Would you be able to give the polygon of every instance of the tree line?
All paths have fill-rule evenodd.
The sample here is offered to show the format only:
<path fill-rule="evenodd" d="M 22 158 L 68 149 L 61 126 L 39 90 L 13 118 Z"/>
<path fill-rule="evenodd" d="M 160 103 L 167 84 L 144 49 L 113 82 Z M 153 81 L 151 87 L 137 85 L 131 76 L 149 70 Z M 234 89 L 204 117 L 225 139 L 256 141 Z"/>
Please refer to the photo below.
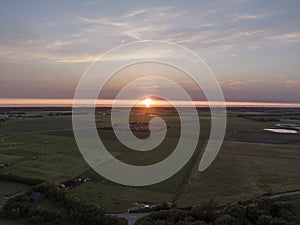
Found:
<path fill-rule="evenodd" d="M 137 221 L 135 225 L 295 225 L 295 214 L 293 206 L 289 200 L 285 199 L 276 200 L 268 199 L 258 199 L 250 202 L 231 205 L 222 210 L 218 209 L 216 202 L 212 201 L 207 202 L 197 207 L 185 210 L 181 209 L 163 210 L 164 211 L 155 212 Z"/>
<path fill-rule="evenodd" d="M 44 183 L 34 187 L 26 193 L 20 194 L 8 200 L 6 204 L 0 212 L 0 217 L 16 220 L 24 220 L 30 224 L 45 225 L 127 225 L 127 220 L 107 215 L 104 209 L 96 205 L 86 203 L 86 202 L 72 196 L 65 190 L 58 187 L 57 185 L 49 183 Z M 45 207 L 41 207 L 39 202 L 35 203 L 30 197 L 31 192 L 39 193 L 43 196 L 43 200 L 47 199 L 51 204 L 49 208 Z M 59 207 L 56 210 L 55 207 Z"/>

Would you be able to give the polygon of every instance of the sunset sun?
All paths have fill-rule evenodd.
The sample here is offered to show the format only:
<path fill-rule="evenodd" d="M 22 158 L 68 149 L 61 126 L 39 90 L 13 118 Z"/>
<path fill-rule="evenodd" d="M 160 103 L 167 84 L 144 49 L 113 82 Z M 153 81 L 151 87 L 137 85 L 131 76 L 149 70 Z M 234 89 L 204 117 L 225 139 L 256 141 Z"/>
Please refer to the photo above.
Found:
<path fill-rule="evenodd" d="M 153 104 L 153 100 L 149 98 L 145 98 L 147 99 L 143 100 L 143 105 L 144 103 L 147 108 L 148 108 Z"/>

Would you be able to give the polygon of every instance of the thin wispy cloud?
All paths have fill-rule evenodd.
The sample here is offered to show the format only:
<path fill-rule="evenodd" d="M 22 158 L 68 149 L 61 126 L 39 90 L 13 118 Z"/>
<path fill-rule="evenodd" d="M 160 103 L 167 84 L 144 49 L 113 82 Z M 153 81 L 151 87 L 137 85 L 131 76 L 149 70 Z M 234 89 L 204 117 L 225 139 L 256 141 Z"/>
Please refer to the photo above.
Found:
<path fill-rule="evenodd" d="M 137 10 L 131 11 L 125 14 L 124 18 L 125 16 L 125 18 L 129 17 L 133 17 L 144 13 L 147 12 L 147 9 L 139 9 Z"/>
<path fill-rule="evenodd" d="M 269 37 L 268 37 L 269 39 L 274 40 L 280 41 L 285 43 L 289 43 L 300 42 L 300 32 L 290 32 L 292 33 L 287 33 L 276 35 Z"/>
<path fill-rule="evenodd" d="M 282 86 L 300 88 L 300 80 L 271 80 L 273 81 L 265 80 L 227 80 L 225 81 L 221 81 L 220 83 L 223 88 L 238 88 L 253 87 L 251 86 L 256 85 L 264 86 L 266 85 L 274 87 L 279 86 L 284 87 Z"/>
<path fill-rule="evenodd" d="M 255 20 L 265 18 L 271 15 L 267 14 L 235 14 L 233 17 L 233 21 L 248 20 Z"/>
<path fill-rule="evenodd" d="M 13 58 L 16 60 L 23 57 L 43 59 L 56 60 L 60 62 L 65 61 L 81 62 L 93 59 L 95 54 L 96 49 L 101 55 L 105 50 L 103 43 L 110 44 L 105 46 L 113 47 L 121 43 L 147 39 L 164 40 L 178 43 L 202 52 L 219 51 L 217 50 L 225 51 L 236 48 L 258 48 L 262 45 L 269 45 L 273 42 L 262 42 L 269 39 L 280 42 L 288 43 L 299 42 L 299 33 L 285 33 L 281 34 L 273 28 L 265 28 L 248 25 L 244 27 L 243 24 L 235 25 L 229 21 L 220 19 L 218 22 L 210 20 L 211 15 L 220 15 L 226 17 L 226 13 L 221 8 L 206 9 L 202 15 L 197 12 L 190 12 L 186 9 L 180 9 L 173 6 L 153 6 L 146 8 L 137 8 L 118 15 L 103 16 L 80 13 L 69 12 L 64 14 L 75 24 L 79 23 L 77 31 L 72 30 L 73 34 L 67 33 L 63 35 L 55 40 L 49 38 L 42 40 L 43 43 L 38 50 L 36 47 L 40 40 L 28 46 L 25 42 L 23 47 L 20 43 L 27 40 L 17 40 L 18 44 L 16 46 L 6 45 L 2 48 L 1 58 Z M 234 21 L 255 21 L 267 18 L 272 17 L 271 13 L 240 12 L 227 15 Z M 78 48 L 78 44 L 85 47 Z M 69 21 L 66 25 L 71 26 Z M 54 50 L 49 53 L 49 49 Z M 86 57 L 88 55 L 93 57 Z"/>

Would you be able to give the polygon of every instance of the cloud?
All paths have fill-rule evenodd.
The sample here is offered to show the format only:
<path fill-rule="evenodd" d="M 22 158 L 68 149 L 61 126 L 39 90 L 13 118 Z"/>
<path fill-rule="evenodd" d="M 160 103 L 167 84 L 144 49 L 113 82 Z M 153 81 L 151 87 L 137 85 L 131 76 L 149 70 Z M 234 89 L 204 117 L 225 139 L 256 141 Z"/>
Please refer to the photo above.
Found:
<path fill-rule="evenodd" d="M 216 5 L 205 1 L 201 13 L 193 8 L 189 4 L 185 5 L 180 8 L 175 4 L 171 6 L 154 6 L 146 7 L 142 5 L 138 8 L 133 9 L 131 8 L 122 10 L 118 13 L 104 13 L 100 15 L 91 13 L 85 15 L 83 10 L 76 13 L 64 13 L 68 20 L 63 20 L 61 27 L 47 27 L 48 21 L 45 22 L 47 28 L 55 30 L 66 30 L 60 34 L 49 35 L 41 35 L 36 38 L 12 37 L 16 40 L 16 45 L 2 41 L 0 43 L 1 51 L 0 56 L 2 59 L 11 60 L 38 59 L 62 62 L 86 62 L 92 60 L 98 55 L 121 43 L 126 43 L 141 40 L 163 40 L 177 43 L 196 51 L 203 53 L 222 51 L 227 51 L 231 49 L 251 48 L 255 49 L 270 45 L 275 45 L 279 43 L 294 43 L 300 41 L 300 32 L 288 32 L 286 27 L 284 34 L 279 25 L 271 27 L 261 26 L 259 19 L 275 16 L 268 12 L 261 13 L 256 10 L 247 9 L 247 13 L 242 11 L 238 13 L 232 13 L 230 7 L 226 8 L 224 3 L 217 7 Z M 44 23 L 39 23 L 39 29 L 42 29 Z M 195 9 L 203 6 L 195 4 Z M 239 2 L 239 6 L 247 3 Z"/>
<path fill-rule="evenodd" d="M 81 52 L 78 52 L 75 54 L 71 52 L 64 51 L 64 49 L 68 47 L 72 48 L 73 47 L 70 42 L 59 40 L 55 40 L 49 41 L 51 40 L 35 39 L 30 39 L 26 40 L 10 41 L 4 43 L 0 43 L 0 58 L 7 60 L 5 61 L 19 62 L 17 61 L 39 60 L 43 60 L 57 62 L 89 62 L 94 60 L 98 56 L 95 54 Z"/>
<path fill-rule="evenodd" d="M 258 87 L 259 86 L 268 86 L 274 88 L 278 87 L 287 88 L 292 87 L 296 87 L 300 88 L 300 80 L 271 80 L 273 81 L 267 80 L 261 80 L 255 79 L 257 80 L 230 80 L 220 81 L 220 85 L 224 88 L 253 88 L 254 86 Z"/>
<path fill-rule="evenodd" d="M 232 101 L 263 101 L 286 102 L 296 102 L 300 103 L 300 80 L 271 80 L 263 79 L 261 80 L 234 80 L 222 81 L 221 84 L 222 89 L 227 100 Z"/>
<path fill-rule="evenodd" d="M 292 32 L 290 33 L 285 33 L 281 34 L 268 37 L 269 39 L 273 40 L 277 40 L 285 43 L 289 43 L 300 42 L 300 32 Z"/>
<path fill-rule="evenodd" d="M 255 20 L 265 18 L 271 15 L 267 14 L 234 14 L 232 20 L 234 21 L 249 20 Z"/>
<path fill-rule="evenodd" d="M 109 18 L 88 18 L 80 16 L 77 16 L 77 18 L 80 22 L 93 25 L 89 28 L 82 31 L 88 31 L 89 33 L 100 34 L 106 33 L 111 35 L 120 37 L 121 40 L 127 37 L 131 38 L 132 40 L 151 39 L 151 36 L 165 30 L 167 30 L 168 26 L 164 24 L 155 24 L 147 25 L 145 24 L 141 25 L 139 21 L 131 18 L 124 17 L 128 19 L 114 18 L 115 19 Z M 122 22 L 116 22 L 118 21 L 124 21 Z M 132 17 L 134 16 L 129 16 Z"/>
<path fill-rule="evenodd" d="M 80 21 L 84 23 L 93 24 L 104 25 L 111 26 L 115 26 L 119 27 L 126 26 L 126 24 L 124 23 L 118 22 L 114 22 L 114 21 L 107 18 L 89 18 L 80 16 L 76 16 L 76 18 Z"/>
<path fill-rule="evenodd" d="M 245 83 L 247 81 L 239 80 L 228 80 L 226 81 L 220 81 L 220 85 L 224 87 L 229 87 L 238 86 Z"/>
<path fill-rule="evenodd" d="M 137 10 L 131 11 L 127 13 L 126 13 L 124 17 L 126 18 L 130 17 L 134 17 L 138 15 L 143 14 L 148 11 L 146 10 L 148 9 L 139 9 Z"/>
<path fill-rule="evenodd" d="M 299 87 L 300 89 L 300 80 L 286 80 L 285 83 L 288 87 Z"/>
<path fill-rule="evenodd" d="M 253 36 L 257 36 L 264 33 L 265 31 L 260 29 L 258 30 L 254 30 L 238 31 L 232 30 L 232 31 L 222 35 L 214 34 L 216 35 L 210 37 L 205 40 L 202 40 L 203 43 L 210 44 L 214 44 L 222 42 L 224 43 L 225 42 L 241 40 L 241 39 L 246 37 L 247 38 Z"/>

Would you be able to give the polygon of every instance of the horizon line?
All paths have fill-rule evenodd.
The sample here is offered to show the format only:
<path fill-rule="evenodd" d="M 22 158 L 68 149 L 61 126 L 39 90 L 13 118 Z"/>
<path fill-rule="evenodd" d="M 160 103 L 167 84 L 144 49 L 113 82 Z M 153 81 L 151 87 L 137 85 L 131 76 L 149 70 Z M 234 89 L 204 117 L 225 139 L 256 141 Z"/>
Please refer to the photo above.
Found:
<path fill-rule="evenodd" d="M 49 99 L 45 98 L 0 98 L 0 107 L 72 107 L 74 99 L 57 99 L 53 98 Z M 225 101 L 225 106 L 230 107 L 300 107 L 300 103 L 273 102 L 259 101 Z M 193 101 L 196 107 L 224 106 L 224 103 L 220 102 L 211 102 L 208 105 L 208 101 Z M 96 105 L 98 107 L 111 107 L 115 99 L 98 99 Z M 164 102 L 166 101 L 161 101 L 153 100 L 156 102 L 152 107 L 167 106 L 169 105 Z M 175 100 L 174 102 L 183 107 L 185 106 L 189 106 L 186 101 Z M 83 99 L 82 105 L 91 105 L 95 100 Z M 127 100 L 122 100 L 124 105 L 120 105 L 126 107 L 126 102 Z"/>

